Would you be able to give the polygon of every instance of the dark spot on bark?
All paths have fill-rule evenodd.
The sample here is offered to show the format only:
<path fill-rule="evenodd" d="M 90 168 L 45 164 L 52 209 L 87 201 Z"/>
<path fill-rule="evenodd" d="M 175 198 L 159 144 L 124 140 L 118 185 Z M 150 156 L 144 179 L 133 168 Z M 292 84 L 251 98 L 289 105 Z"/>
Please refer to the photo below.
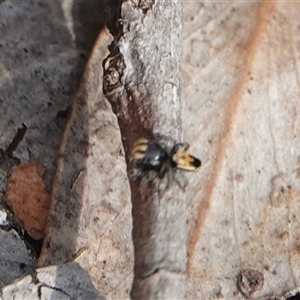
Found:
<path fill-rule="evenodd" d="M 237 287 L 242 294 L 246 297 L 249 298 L 255 292 L 263 287 L 264 282 L 264 278 L 262 273 L 256 270 L 250 269 L 244 269 L 246 270 L 241 270 L 237 277 Z"/>

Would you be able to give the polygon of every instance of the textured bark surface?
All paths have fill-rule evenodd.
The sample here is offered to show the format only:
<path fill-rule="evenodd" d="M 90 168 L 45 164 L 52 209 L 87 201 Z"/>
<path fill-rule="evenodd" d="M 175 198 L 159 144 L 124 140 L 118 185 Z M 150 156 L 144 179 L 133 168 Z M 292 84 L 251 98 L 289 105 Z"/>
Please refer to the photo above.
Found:
<path fill-rule="evenodd" d="M 110 38 L 106 32 L 101 35 L 90 59 L 79 91 L 75 99 L 63 140 L 61 134 L 71 97 L 78 88 L 79 78 L 91 40 L 99 29 L 104 11 L 96 2 L 83 3 L 79 2 L 23 3 L 19 5 L 7 1 L 0 4 L 1 21 L 1 85 L 0 96 L 1 120 L 0 124 L 1 138 L 0 153 L 1 181 L 1 195 L 5 191 L 7 178 L 17 164 L 28 161 L 33 164 L 37 162 L 46 167 L 45 177 L 48 190 L 51 190 L 58 145 L 61 142 L 56 179 L 53 187 L 51 221 L 48 227 L 45 244 L 38 264 L 62 263 L 74 260 L 81 265 L 74 272 L 87 278 L 79 278 L 69 291 L 71 283 L 67 283 L 68 274 L 75 275 L 71 264 L 51 269 L 46 282 L 42 279 L 30 276 L 2 290 L 1 295 L 7 299 L 11 299 L 15 297 L 36 298 L 40 297 L 58 299 L 70 296 L 77 299 L 101 299 L 103 294 L 106 298 L 123 299 L 128 297 L 132 280 L 133 256 L 131 237 L 131 212 L 129 187 L 121 141 L 116 119 L 102 93 L 102 63 Z M 22 241 L 23 235 L 14 230 L 15 226 L 1 216 L 0 283 L 1 287 L 26 274 L 34 273 L 35 255 L 26 248 L 27 244 Z M 15 194 L 23 195 L 28 185 L 15 184 Z M 35 179 L 29 175 L 25 177 L 30 182 Z M 17 41 L 17 47 L 12 45 L 12 41 Z M 45 269 L 38 269 L 37 272 L 43 273 Z M 17 22 L 26 20 L 26 24 Z M 37 195 L 31 187 L 31 193 Z"/>
<path fill-rule="evenodd" d="M 3 207 L 2 197 L 6 190 L 7 181 L 14 168 L 20 163 L 26 163 L 42 165 L 46 168 L 43 178 L 46 183 L 46 191 L 50 193 L 55 172 L 57 151 L 70 101 L 78 87 L 79 82 L 85 64 L 95 39 L 104 23 L 103 12 L 104 2 L 53 1 L 49 2 L 26 2 L 0 1 L 0 154 L 0 210 L 1 214 L 0 223 L 0 285 L 8 284 L 20 277 L 33 271 L 36 258 L 40 245 L 28 237 L 20 227 L 15 219 Z M 24 195 L 27 187 L 16 183 L 14 194 Z M 29 246 L 28 241 L 36 246 L 35 251 Z M 33 177 L 28 174 L 27 178 L 28 182 L 32 181 Z M 44 218 L 38 221 L 45 222 Z"/>
<path fill-rule="evenodd" d="M 134 141 L 138 138 L 152 138 L 157 134 L 166 135 L 178 141 L 181 133 L 180 69 L 182 50 L 181 42 L 182 30 L 182 16 L 183 4 L 180 0 L 175 2 L 127 1 L 121 5 L 120 21 L 118 30 L 111 29 L 117 39 L 110 47 L 111 52 L 104 64 L 104 90 L 118 118 L 128 159 Z M 166 299 L 183 298 L 185 293 L 186 261 L 186 196 L 174 182 L 170 182 L 168 186 L 163 193 L 159 191 L 163 180 L 148 174 L 141 179 L 131 182 L 133 210 L 133 239 L 135 250 L 135 261 L 134 280 L 131 295 L 133 299 Z"/>
<path fill-rule="evenodd" d="M 86 68 L 81 85 L 73 101 L 69 118 L 61 142 L 57 170 L 52 190 L 51 209 L 47 232 L 39 259 L 38 266 L 44 266 L 65 263 L 72 260 L 78 262 L 84 269 L 88 271 L 92 281 L 102 295 L 111 299 L 123 299 L 128 297 L 128 292 L 131 285 L 133 264 L 133 251 L 131 237 L 132 230 L 130 193 L 123 150 L 120 133 L 116 118 L 102 92 L 102 68 L 98 68 L 100 63 L 108 53 L 107 46 L 111 41 L 111 37 L 105 29 L 99 36 Z"/>
<path fill-rule="evenodd" d="M 174 182 L 161 198 L 154 191 L 160 183 L 147 177 L 132 183 L 134 222 L 134 239 L 137 262 L 133 273 L 129 183 L 126 178 L 126 167 L 117 121 L 101 92 L 102 57 L 86 72 L 77 95 L 80 111 L 75 108 L 65 133 L 53 197 L 58 215 L 52 212 L 52 224 L 48 233 L 49 249 L 43 249 L 40 265 L 73 260 L 77 262 L 37 269 L 34 274 L 35 257 L 23 240 L 22 230 L 16 230 L 4 209 L 0 210 L 0 269 L 1 298 L 8 299 L 27 296 L 59 299 L 75 297 L 102 299 L 128 298 L 135 271 L 134 297 L 148 293 L 146 298 L 182 298 L 185 290 L 185 299 L 268 299 L 285 300 L 299 291 L 299 197 L 300 193 L 299 86 L 299 4 L 278 2 L 185 2 L 182 73 L 179 77 L 181 40 L 177 36 L 181 28 L 171 24 L 180 22 L 171 4 L 136 1 L 123 3 L 121 23 L 113 29 L 119 49 L 112 46 L 110 59 L 104 64 L 115 83 L 116 98 L 112 88 L 106 91 L 120 122 L 126 154 L 137 137 L 160 133 L 191 143 L 191 152 L 202 160 L 203 166 L 199 171 L 188 175 L 190 183 L 184 194 Z M 0 196 L 4 195 L 8 176 L 18 163 L 35 162 L 46 167 L 45 179 L 49 193 L 55 170 L 55 159 L 64 123 L 65 111 L 77 87 L 84 62 L 85 37 L 91 37 L 100 27 L 89 26 L 95 12 L 97 20 L 104 10 L 89 1 L 86 7 L 84 2 L 0 2 L 0 133 Z M 65 198 L 76 204 L 73 209 L 62 214 L 70 205 Z M 99 41 L 91 56 L 104 46 Z M 182 101 L 177 100 L 181 79 Z M 102 170 L 120 177 L 105 177 Z M 107 191 L 104 185 L 117 187 L 115 191 Z M 29 273 L 33 274 L 11 283 L 15 279 Z M 110 42 L 109 37 L 102 36 L 103 41 Z M 148 81 L 156 89 L 149 89 Z M 88 141 L 79 145 L 78 140 Z M 123 194 L 117 197 L 119 188 Z M 185 262 L 188 272 L 185 278 Z M 169 37 L 165 32 L 171 28 Z M 112 17 L 111 24 L 118 20 Z M 182 126 L 180 118 L 182 105 Z M 115 155 L 121 149 L 120 156 Z"/>
<path fill-rule="evenodd" d="M 200 149 L 203 160 L 203 169 L 190 179 L 189 189 L 196 191 L 189 206 L 188 275 L 187 299 L 244 299 L 246 295 L 252 299 L 269 299 L 278 298 L 300 286 L 299 274 L 300 270 L 299 237 L 300 232 L 299 211 L 300 182 L 299 177 L 300 134 L 299 117 L 299 97 L 300 93 L 299 78 L 299 3 L 268 2 L 264 1 L 256 3 L 247 2 L 199 3 L 186 3 L 183 75 L 183 124 L 186 140 L 194 140 L 193 147 Z M 247 287 L 247 280 L 252 280 L 252 288 Z"/>
<path fill-rule="evenodd" d="M 38 269 L 34 275 L 29 275 L 14 283 L 3 288 L 1 292 L 0 300 L 19 299 L 77 299 L 104 300 L 104 297 L 99 296 L 99 291 L 95 288 L 90 280 L 89 274 L 76 263 L 71 263 L 59 266 L 51 266 L 39 269 Z"/>

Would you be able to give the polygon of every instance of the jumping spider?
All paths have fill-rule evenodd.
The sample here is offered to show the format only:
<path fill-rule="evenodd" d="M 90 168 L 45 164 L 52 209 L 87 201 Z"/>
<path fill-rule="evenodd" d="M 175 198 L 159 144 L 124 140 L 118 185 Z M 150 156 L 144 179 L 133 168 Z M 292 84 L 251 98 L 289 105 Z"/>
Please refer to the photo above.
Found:
<path fill-rule="evenodd" d="M 193 171 L 197 169 L 201 166 L 201 161 L 187 152 L 190 144 L 184 143 L 178 143 L 168 149 L 168 147 L 161 142 L 145 139 L 139 139 L 134 145 L 132 151 L 131 160 L 134 165 L 131 176 L 133 178 L 141 177 L 146 173 L 153 171 L 158 178 L 163 179 L 167 175 L 166 189 L 168 187 L 170 179 L 172 176 L 183 191 L 185 189 L 187 182 L 182 183 L 182 180 L 176 176 L 176 172 L 178 169 L 190 171 Z"/>

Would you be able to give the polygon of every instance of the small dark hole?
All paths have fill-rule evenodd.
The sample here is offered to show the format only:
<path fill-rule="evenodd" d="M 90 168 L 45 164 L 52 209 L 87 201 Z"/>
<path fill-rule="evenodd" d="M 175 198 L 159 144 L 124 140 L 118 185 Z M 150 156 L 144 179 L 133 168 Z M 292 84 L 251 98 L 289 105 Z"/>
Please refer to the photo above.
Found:
<path fill-rule="evenodd" d="M 84 53 L 80 53 L 79 56 L 81 59 L 86 59 L 86 55 Z"/>
<path fill-rule="evenodd" d="M 25 267 L 27 265 L 24 263 L 20 263 L 19 266 L 22 271 Z"/>
<path fill-rule="evenodd" d="M 64 110 L 62 110 L 58 111 L 57 115 L 56 116 L 60 118 L 64 118 L 63 119 L 67 118 L 69 111 L 69 107 L 68 107 Z"/>
<path fill-rule="evenodd" d="M 24 240 L 30 245 L 31 245 L 35 252 L 36 252 L 38 258 L 39 254 L 40 256 L 43 240 L 37 240 L 33 239 L 25 230 L 24 235 Z"/>

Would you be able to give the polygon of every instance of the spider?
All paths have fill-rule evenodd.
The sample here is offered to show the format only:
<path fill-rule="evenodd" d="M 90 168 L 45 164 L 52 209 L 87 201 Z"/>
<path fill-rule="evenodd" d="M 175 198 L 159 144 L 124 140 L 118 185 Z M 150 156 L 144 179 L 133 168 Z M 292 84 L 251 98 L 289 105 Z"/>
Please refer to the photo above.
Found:
<path fill-rule="evenodd" d="M 178 143 L 173 146 L 169 152 L 166 146 L 159 142 L 142 138 L 137 141 L 134 145 L 132 151 L 131 160 L 135 166 L 132 173 L 132 177 L 134 178 L 143 176 L 146 173 L 150 171 L 154 171 L 160 179 L 164 178 L 168 172 L 168 179 L 167 186 L 169 185 L 170 173 L 174 175 L 176 170 L 179 169 L 190 171 L 193 171 L 197 169 L 201 166 L 201 161 L 197 158 L 189 154 L 187 151 L 190 145 L 186 143 Z M 187 183 L 181 183 L 179 179 L 173 176 L 178 185 L 184 190 Z"/>

